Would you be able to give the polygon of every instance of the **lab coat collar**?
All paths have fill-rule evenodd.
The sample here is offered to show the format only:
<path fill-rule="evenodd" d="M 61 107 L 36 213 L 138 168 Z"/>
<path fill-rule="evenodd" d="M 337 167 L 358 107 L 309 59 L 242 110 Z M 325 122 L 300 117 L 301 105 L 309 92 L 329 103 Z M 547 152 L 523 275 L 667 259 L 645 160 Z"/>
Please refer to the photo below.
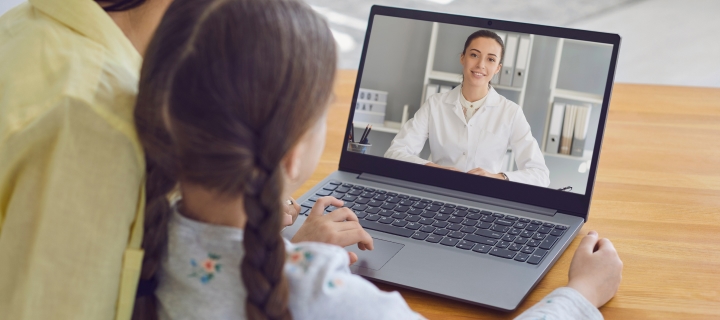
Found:
<path fill-rule="evenodd" d="M 81 0 L 65 0 L 61 1 L 53 0 L 29 0 L 32 6 L 47 15 L 106 48 L 110 55 L 117 57 L 119 61 L 132 63 L 130 70 L 137 70 L 138 76 L 142 62 L 142 57 L 122 31 L 109 16 L 95 1 Z"/>
<path fill-rule="evenodd" d="M 461 85 L 458 85 L 452 90 L 448 93 L 443 101 L 444 103 L 461 108 L 462 108 L 460 101 L 461 89 Z M 500 97 L 496 90 L 491 86 L 485 103 L 484 107 L 496 107 L 500 105 Z"/>

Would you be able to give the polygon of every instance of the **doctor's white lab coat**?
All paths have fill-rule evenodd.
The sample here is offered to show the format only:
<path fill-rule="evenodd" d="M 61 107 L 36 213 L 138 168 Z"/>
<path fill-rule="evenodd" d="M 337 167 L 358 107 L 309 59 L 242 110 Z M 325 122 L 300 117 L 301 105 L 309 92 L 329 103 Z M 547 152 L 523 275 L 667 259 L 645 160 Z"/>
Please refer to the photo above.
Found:
<path fill-rule="evenodd" d="M 545 187 L 549 186 L 549 171 L 546 165 L 541 151 L 521 108 L 516 104 L 497 93 L 494 88 L 490 89 L 484 105 L 466 122 L 460 102 L 461 85 L 450 91 L 433 95 L 425 102 L 412 118 L 404 124 L 386 152 L 384 157 L 420 164 L 425 164 L 431 161 L 440 165 L 451 166 L 465 172 L 479 167 L 492 173 L 501 173 L 502 161 L 509 146 L 513 148 L 518 171 L 505 172 L 511 181 Z M 419 155 L 427 139 L 429 139 L 431 155 L 429 160 L 421 159 Z"/>

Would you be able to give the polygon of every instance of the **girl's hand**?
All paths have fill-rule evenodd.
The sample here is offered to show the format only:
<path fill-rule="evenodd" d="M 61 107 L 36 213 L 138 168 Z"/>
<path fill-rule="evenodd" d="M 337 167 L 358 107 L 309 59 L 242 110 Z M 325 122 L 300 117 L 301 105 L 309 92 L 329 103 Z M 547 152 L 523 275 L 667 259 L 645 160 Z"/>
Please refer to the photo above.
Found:
<path fill-rule="evenodd" d="M 308 215 L 306 220 L 291 240 L 294 243 L 305 241 L 321 242 L 345 247 L 349 245 L 357 244 L 360 250 L 373 250 L 373 242 L 372 238 L 362 227 L 359 223 L 356 215 L 349 208 L 341 208 L 344 202 L 333 197 L 327 196 L 318 199 Z M 327 214 L 322 214 L 327 206 L 334 206 L 339 208 L 333 211 Z M 349 252 L 351 263 L 357 260 L 357 256 Z"/>
<path fill-rule="evenodd" d="M 598 308 L 608 302 L 615 294 L 618 290 L 622 275 L 623 264 L 618 255 L 616 250 L 610 240 L 606 238 L 599 239 L 596 231 L 590 231 L 582 240 L 573 257 L 569 271 L 569 279 L 568 286 L 578 291 L 589 301 Z"/>
<path fill-rule="evenodd" d="M 283 228 L 292 225 L 296 220 L 299 214 L 301 208 L 299 204 L 292 197 L 289 199 L 293 204 L 285 203 L 283 202 L 284 206 L 283 210 L 286 215 L 283 219 Z"/>

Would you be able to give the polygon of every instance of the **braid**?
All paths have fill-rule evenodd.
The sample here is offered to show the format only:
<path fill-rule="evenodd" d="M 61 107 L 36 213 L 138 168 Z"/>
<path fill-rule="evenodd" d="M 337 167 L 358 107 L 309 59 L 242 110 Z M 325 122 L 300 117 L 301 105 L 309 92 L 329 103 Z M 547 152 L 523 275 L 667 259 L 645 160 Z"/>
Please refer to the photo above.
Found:
<path fill-rule="evenodd" d="M 286 255 L 284 243 L 280 234 L 281 224 L 281 211 L 280 200 L 283 184 L 283 175 L 276 164 L 273 169 L 269 170 L 258 168 L 254 170 L 244 194 L 244 202 L 247 218 L 244 234 L 243 242 L 245 254 L 241 264 L 241 271 L 242 279 L 247 290 L 246 311 L 249 320 L 270 319 L 292 319 L 287 304 L 289 290 L 287 281 L 283 274 L 283 269 Z"/>

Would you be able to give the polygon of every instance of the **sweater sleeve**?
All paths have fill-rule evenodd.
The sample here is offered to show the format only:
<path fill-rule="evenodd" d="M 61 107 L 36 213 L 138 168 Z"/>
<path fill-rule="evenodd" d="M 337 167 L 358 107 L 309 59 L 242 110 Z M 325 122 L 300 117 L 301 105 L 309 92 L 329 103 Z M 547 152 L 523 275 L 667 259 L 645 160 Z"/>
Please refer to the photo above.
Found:
<path fill-rule="evenodd" d="M 591 304 L 587 299 L 574 289 L 567 287 L 562 287 L 555 290 L 541 300 L 532 307 L 515 318 L 517 320 L 532 320 L 541 319 L 545 320 L 558 319 L 565 319 L 569 320 L 578 319 L 594 319 L 602 320 L 603 316 L 596 307 Z"/>

